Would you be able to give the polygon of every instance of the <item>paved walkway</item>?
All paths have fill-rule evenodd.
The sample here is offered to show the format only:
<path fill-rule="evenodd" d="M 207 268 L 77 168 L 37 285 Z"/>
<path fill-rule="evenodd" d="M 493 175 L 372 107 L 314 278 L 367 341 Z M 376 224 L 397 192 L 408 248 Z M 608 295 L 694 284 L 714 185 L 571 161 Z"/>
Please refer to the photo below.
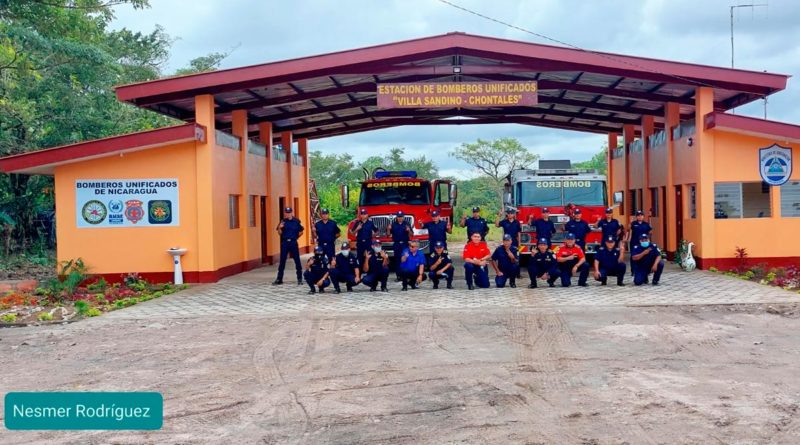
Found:
<path fill-rule="evenodd" d="M 201 316 L 247 314 L 279 316 L 304 312 L 337 313 L 356 313 L 376 311 L 424 311 L 441 309 L 522 308 L 581 306 L 623 306 L 735 304 L 800 302 L 800 294 L 704 271 L 684 272 L 669 264 L 660 285 L 634 287 L 628 275 L 625 288 L 614 285 L 602 286 L 590 278 L 589 287 L 549 288 L 527 289 L 529 281 L 525 276 L 518 288 L 466 290 L 463 280 L 456 280 L 454 290 L 432 290 L 427 280 L 420 289 L 401 293 L 399 283 L 389 282 L 390 292 L 370 292 L 363 286 L 359 286 L 351 293 L 336 294 L 331 291 L 324 294 L 308 295 L 307 285 L 288 284 L 277 286 L 269 285 L 275 275 L 275 267 L 265 267 L 225 279 L 215 284 L 197 285 L 182 292 L 110 313 L 104 317 L 117 318 L 187 318 Z"/>

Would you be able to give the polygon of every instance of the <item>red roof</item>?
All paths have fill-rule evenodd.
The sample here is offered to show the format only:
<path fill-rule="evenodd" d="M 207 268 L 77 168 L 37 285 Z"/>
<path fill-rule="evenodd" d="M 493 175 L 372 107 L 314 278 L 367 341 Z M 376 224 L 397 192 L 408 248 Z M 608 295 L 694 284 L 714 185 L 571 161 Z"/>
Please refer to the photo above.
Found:
<path fill-rule="evenodd" d="M 768 120 L 758 118 L 715 112 L 705 114 L 704 121 L 705 129 L 714 129 L 748 135 L 789 142 L 800 143 L 800 125 Z"/>
<path fill-rule="evenodd" d="M 756 100 L 785 88 L 789 76 L 784 75 L 605 53 L 458 33 L 442 35 L 302 58 L 120 86 L 116 90 L 118 99 L 188 121 L 194 120 L 194 95 L 211 94 L 215 97 L 218 129 L 230 128 L 232 110 L 247 110 L 251 131 L 256 132 L 258 122 L 271 121 L 277 139 L 281 131 L 292 131 L 296 138 L 318 138 L 401 125 L 438 124 L 453 116 L 476 117 L 483 123 L 513 122 L 582 131 L 619 132 L 625 123 L 639 124 L 642 115 L 654 115 L 657 128 L 663 126 L 663 105 L 667 102 L 678 102 L 684 119 L 694 114 L 694 91 L 699 85 L 714 88 L 715 110 L 722 111 Z M 377 82 L 449 81 L 538 80 L 540 105 L 534 107 L 437 109 L 378 109 L 375 100 Z"/>
<path fill-rule="evenodd" d="M 205 140 L 205 127 L 193 124 L 182 125 L 123 135 L 57 147 L 0 158 L 0 171 L 7 173 L 46 174 L 52 174 L 55 166 L 122 153 L 152 148 L 163 145 L 194 140 L 200 141 Z"/>

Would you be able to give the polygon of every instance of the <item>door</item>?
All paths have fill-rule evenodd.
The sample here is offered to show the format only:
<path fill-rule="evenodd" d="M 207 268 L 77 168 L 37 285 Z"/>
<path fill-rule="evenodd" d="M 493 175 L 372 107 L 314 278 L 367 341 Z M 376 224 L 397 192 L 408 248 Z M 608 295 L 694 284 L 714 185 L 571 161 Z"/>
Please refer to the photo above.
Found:
<path fill-rule="evenodd" d="M 675 193 L 676 213 L 675 217 L 676 227 L 676 245 L 679 246 L 680 242 L 683 238 L 682 222 L 683 218 L 683 209 L 682 186 L 680 185 L 675 186 Z"/>
<path fill-rule="evenodd" d="M 439 211 L 441 216 L 452 221 L 453 205 L 453 197 L 450 192 L 454 189 L 451 186 L 451 181 L 447 180 L 434 180 L 434 205 Z"/>
<path fill-rule="evenodd" d="M 268 241 L 267 234 L 267 201 L 265 196 L 260 196 L 260 203 L 259 207 L 260 213 L 261 251 L 261 255 L 262 263 L 268 263 L 269 259 L 267 255 L 267 245 Z"/>

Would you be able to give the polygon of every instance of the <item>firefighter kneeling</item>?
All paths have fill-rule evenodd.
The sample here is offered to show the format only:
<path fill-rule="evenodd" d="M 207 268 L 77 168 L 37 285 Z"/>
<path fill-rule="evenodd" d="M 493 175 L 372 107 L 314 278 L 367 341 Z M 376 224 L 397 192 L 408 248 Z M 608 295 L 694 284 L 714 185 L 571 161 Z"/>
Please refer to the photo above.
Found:
<path fill-rule="evenodd" d="M 419 284 L 426 279 L 424 271 L 426 260 L 424 253 L 418 250 L 418 240 L 410 240 L 407 248 L 402 251 L 399 268 L 399 275 L 402 281 L 402 290 L 407 292 L 409 284 L 412 289 L 417 289 Z"/>
<path fill-rule="evenodd" d="M 444 243 L 440 241 L 434 242 L 434 253 L 430 254 L 429 261 L 429 271 L 428 275 L 433 284 L 433 289 L 438 289 L 440 279 L 445 279 L 447 284 L 447 289 L 453 289 L 452 283 L 453 279 L 453 271 L 452 261 L 449 257 L 448 253 L 444 250 Z"/>
<path fill-rule="evenodd" d="M 357 256 L 351 252 L 349 242 L 344 242 L 341 247 L 340 253 L 336 255 L 333 264 L 333 269 L 331 272 L 331 277 L 336 293 L 340 293 L 340 283 L 346 283 L 346 288 L 348 292 L 352 291 L 354 286 L 358 285 L 361 281 L 361 273 Z"/>
<path fill-rule="evenodd" d="M 302 274 L 310 288 L 309 294 L 313 294 L 316 293 L 315 286 L 318 288 L 320 293 L 324 293 L 324 288 L 330 285 L 329 272 L 329 264 L 328 259 L 323 250 L 322 246 L 315 246 L 314 255 L 307 261 L 307 270 Z"/>
<path fill-rule="evenodd" d="M 387 283 L 389 272 L 389 258 L 387 254 L 382 251 L 382 246 L 379 240 L 372 241 L 372 251 L 368 250 L 364 252 L 363 267 L 363 271 L 364 275 L 362 279 L 363 283 L 370 288 L 370 291 L 375 291 L 379 283 L 381 287 L 381 291 L 388 292 Z"/>
<path fill-rule="evenodd" d="M 624 257 L 624 249 L 620 247 L 615 247 L 617 241 L 617 237 L 612 235 L 605 238 L 605 245 L 600 247 L 595 255 L 594 268 L 593 274 L 595 279 L 601 282 L 602 285 L 606 285 L 608 276 L 616 276 L 618 286 L 624 286 L 623 280 L 627 269 Z"/>
<path fill-rule="evenodd" d="M 497 247 L 491 258 L 493 267 L 496 273 L 495 282 L 497 288 L 504 288 L 507 280 L 511 288 L 516 288 L 516 278 L 519 271 L 519 256 L 517 248 L 512 243 L 512 236 L 506 233 L 503 237 L 503 241 L 502 245 Z"/>
<path fill-rule="evenodd" d="M 634 281 L 634 285 L 638 286 L 644 284 L 648 283 L 650 273 L 654 273 L 653 278 L 652 285 L 658 285 L 665 265 L 665 260 L 661 258 L 661 252 L 655 244 L 651 243 L 648 234 L 644 233 L 639 236 L 639 244 L 633 247 L 631 253 Z"/>
<path fill-rule="evenodd" d="M 571 277 L 579 272 L 578 285 L 583 287 L 588 286 L 586 282 L 588 277 L 589 269 L 583 250 L 576 243 L 576 236 L 572 233 L 567 233 L 565 241 L 565 245 L 560 248 L 558 252 L 557 259 L 559 265 L 562 287 L 569 287 L 571 284 Z"/>
<path fill-rule="evenodd" d="M 529 277 L 531 282 L 528 288 L 537 288 L 537 279 L 541 278 L 547 282 L 550 287 L 554 287 L 554 282 L 559 278 L 560 274 L 557 261 L 553 252 L 549 249 L 550 245 L 550 240 L 544 237 L 539 239 L 536 252 L 531 256 L 528 266 Z"/>

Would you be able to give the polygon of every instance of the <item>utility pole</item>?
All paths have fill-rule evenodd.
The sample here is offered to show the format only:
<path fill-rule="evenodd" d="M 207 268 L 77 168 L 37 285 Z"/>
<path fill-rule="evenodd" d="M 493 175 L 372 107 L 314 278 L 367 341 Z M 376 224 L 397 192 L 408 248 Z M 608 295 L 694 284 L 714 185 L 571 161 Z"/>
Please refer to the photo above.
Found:
<path fill-rule="evenodd" d="M 740 8 L 751 8 L 752 11 L 757 7 L 768 7 L 768 4 L 740 4 L 738 5 L 732 5 L 729 7 L 730 11 L 730 30 L 731 52 L 731 68 L 734 68 L 734 10 Z M 767 98 L 765 94 L 764 99 L 764 117 L 766 120 L 767 114 Z M 732 108 L 731 112 L 733 113 L 736 111 Z"/>

